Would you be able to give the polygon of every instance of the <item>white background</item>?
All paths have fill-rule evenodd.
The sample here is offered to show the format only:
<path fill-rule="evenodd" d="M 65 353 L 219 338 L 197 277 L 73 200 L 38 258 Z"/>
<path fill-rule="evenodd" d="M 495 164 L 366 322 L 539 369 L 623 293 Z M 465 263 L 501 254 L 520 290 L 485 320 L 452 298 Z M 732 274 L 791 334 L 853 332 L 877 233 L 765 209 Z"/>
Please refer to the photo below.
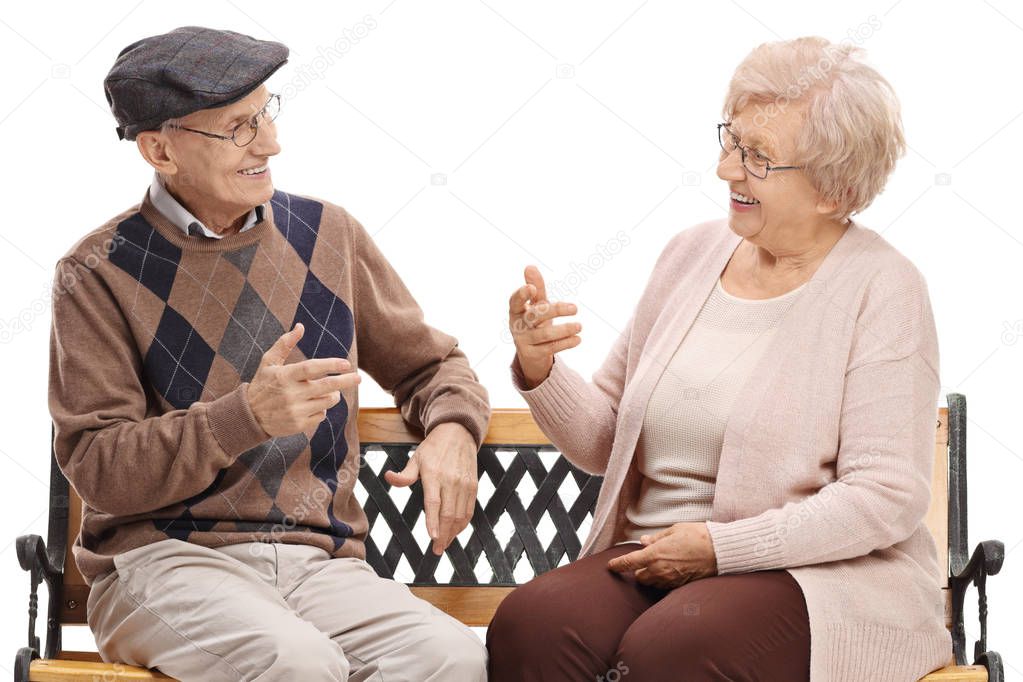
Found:
<path fill-rule="evenodd" d="M 141 199 L 151 176 L 133 144 L 117 140 L 101 82 L 122 46 L 188 23 L 230 29 L 290 45 L 292 59 L 267 85 L 286 96 L 278 127 L 283 152 L 272 161 L 275 185 L 285 191 L 318 196 L 344 206 L 368 228 L 426 310 L 428 321 L 457 336 L 497 407 L 524 406 L 508 381 L 507 300 L 527 263 L 536 263 L 549 280 L 563 281 L 580 307 L 583 344 L 563 357 L 586 376 L 597 367 L 632 309 L 655 258 L 673 233 L 727 212 L 727 188 L 714 174 L 718 150 L 714 130 L 729 77 L 747 52 L 761 42 L 812 34 L 859 43 L 900 96 L 910 149 L 876 203 L 858 217 L 912 259 L 927 279 L 940 335 L 942 392 L 963 391 L 969 400 L 970 542 L 996 537 L 1007 545 L 1005 569 L 990 582 L 990 647 L 1006 656 L 1008 679 L 1023 679 L 1023 549 L 1023 531 L 1017 521 L 1023 449 L 1017 384 L 1023 367 L 1020 197 L 1023 101 L 1017 78 L 1023 59 L 1023 8 L 1007 0 L 928 3 L 921 0 L 868 0 L 858 3 L 786 2 L 520 2 L 469 0 L 427 3 L 410 0 L 309 4 L 131 1 L 102 4 L 6 3 L 0 15 L 0 54 L 4 78 L 0 115 L 3 200 L 0 278 L 5 390 L 0 393 L 0 497 L 3 501 L 0 572 L 4 616 L 0 621 L 0 674 L 9 675 L 15 649 L 24 644 L 27 577 L 16 565 L 14 538 L 46 530 L 49 420 L 46 401 L 50 281 L 54 263 L 80 236 Z M 630 243 L 611 258 L 593 256 L 622 230 Z M 388 396 L 366 381 L 363 405 L 390 405 Z M 68 646 L 88 647 L 91 639 L 79 629 Z"/>

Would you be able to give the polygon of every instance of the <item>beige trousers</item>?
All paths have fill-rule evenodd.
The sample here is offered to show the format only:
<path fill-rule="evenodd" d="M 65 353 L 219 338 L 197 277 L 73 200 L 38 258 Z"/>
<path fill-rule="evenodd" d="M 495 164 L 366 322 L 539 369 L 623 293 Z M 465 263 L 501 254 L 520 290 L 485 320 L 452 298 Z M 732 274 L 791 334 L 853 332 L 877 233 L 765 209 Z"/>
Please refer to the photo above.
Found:
<path fill-rule="evenodd" d="M 102 659 L 155 668 L 182 681 L 259 680 L 381 682 L 416 681 L 474 682 L 486 680 L 487 652 L 478 638 L 469 628 L 412 594 L 403 583 L 381 579 L 363 559 L 333 558 L 322 549 L 304 545 L 241 543 L 212 549 L 172 538 L 116 555 L 116 570 L 99 577 L 91 588 L 86 612 Z"/>

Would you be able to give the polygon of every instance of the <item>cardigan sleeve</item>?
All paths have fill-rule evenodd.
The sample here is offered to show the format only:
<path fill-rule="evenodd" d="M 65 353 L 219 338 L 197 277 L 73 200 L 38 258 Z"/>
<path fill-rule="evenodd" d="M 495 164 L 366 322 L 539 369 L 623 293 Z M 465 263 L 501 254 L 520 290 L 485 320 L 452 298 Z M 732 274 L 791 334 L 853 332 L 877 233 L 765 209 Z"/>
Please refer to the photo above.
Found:
<path fill-rule="evenodd" d="M 471 433 L 478 450 L 486 435 L 491 414 L 488 392 L 478 379 L 455 338 L 427 324 L 421 309 L 399 276 L 362 225 L 347 214 L 354 241 L 354 305 L 359 364 L 385 390 L 392 394 L 404 420 L 427 435 L 439 424 L 451 421 L 460 424 Z"/>
<path fill-rule="evenodd" d="M 921 523 L 929 505 L 938 394 L 940 390 L 937 334 L 925 281 L 915 268 L 909 265 L 899 270 L 878 273 L 866 287 L 850 351 L 841 406 L 839 447 L 836 462 L 836 479 L 802 500 L 748 518 L 727 522 L 706 522 L 716 552 L 719 574 L 777 569 L 822 563 L 856 557 L 893 545 L 909 537 Z"/>
<path fill-rule="evenodd" d="M 631 318 L 626 329 L 620 334 L 602 365 L 588 382 L 556 355 L 549 377 L 532 389 L 526 389 L 517 356 L 512 361 L 512 379 L 516 388 L 526 401 L 538 425 L 567 459 L 582 470 L 592 474 L 603 475 L 608 465 L 616 429 L 618 408 L 624 388 L 628 345 L 633 323 Z"/>
<path fill-rule="evenodd" d="M 662 311 L 663 302 L 677 282 L 679 264 L 704 252 L 699 246 L 706 237 L 715 235 L 715 221 L 708 221 L 681 232 L 669 241 L 655 263 L 636 308 L 601 365 L 588 382 L 566 364 L 562 357 L 556 356 L 549 377 L 532 389 L 526 389 L 516 355 L 511 364 L 512 383 L 526 401 L 538 425 L 569 461 L 587 473 L 603 475 L 607 469 L 617 429 L 619 406 L 626 387 L 631 349 L 641 347 L 656 317 L 639 314 L 644 310 Z"/>

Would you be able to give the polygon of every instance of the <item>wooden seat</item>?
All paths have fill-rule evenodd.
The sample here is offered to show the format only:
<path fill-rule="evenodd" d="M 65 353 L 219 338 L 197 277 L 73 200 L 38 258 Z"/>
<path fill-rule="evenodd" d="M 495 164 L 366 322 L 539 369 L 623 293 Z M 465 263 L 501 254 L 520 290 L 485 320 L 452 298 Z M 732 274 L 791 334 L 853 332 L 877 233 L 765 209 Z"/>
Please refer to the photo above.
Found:
<path fill-rule="evenodd" d="M 36 682 L 60 682 L 72 680 L 88 681 L 101 680 L 167 680 L 173 679 L 153 670 L 120 664 L 108 664 L 100 662 L 98 654 L 85 652 L 66 652 L 65 658 L 58 660 L 37 660 L 33 662 L 30 679 Z M 932 673 L 921 679 L 925 682 L 983 682 L 988 680 L 987 670 L 982 666 L 951 666 Z M 73 653 L 77 660 L 68 660 L 67 653 Z"/>
<path fill-rule="evenodd" d="M 495 410 L 487 436 L 479 455 L 480 495 L 471 527 L 453 542 L 443 558 L 431 554 L 429 538 L 416 534 L 416 522 L 422 512 L 421 486 L 415 485 L 400 509 L 383 475 L 388 470 L 401 470 L 421 436 L 409 430 L 395 409 L 361 409 L 358 416 L 362 462 L 356 493 L 370 520 L 370 531 L 366 541 L 367 560 L 381 576 L 406 582 L 417 595 L 470 626 L 487 626 L 501 601 L 517 584 L 576 558 L 589 526 L 601 479 L 575 469 L 553 447 L 526 410 Z M 986 651 L 986 577 L 1000 571 L 1005 547 L 998 541 L 981 542 L 971 556 L 967 553 L 965 397 L 949 393 L 949 408 L 940 408 L 936 432 L 934 478 L 927 524 L 936 539 L 941 563 L 949 568 L 943 588 L 946 596 L 946 623 L 954 637 L 947 667 L 921 678 L 930 682 L 1003 682 L 1003 665 L 998 653 Z M 15 682 L 51 682 L 75 680 L 142 680 L 171 679 L 157 671 L 101 661 L 97 653 L 61 650 L 61 626 L 84 624 L 88 588 L 67 549 L 80 528 L 81 502 L 58 468 L 51 452 L 50 522 L 47 543 L 38 536 L 23 536 L 16 541 L 20 563 L 31 575 L 29 645 L 17 652 Z M 973 666 L 965 662 L 964 596 L 969 585 L 976 585 L 980 607 L 980 638 L 974 647 Z M 45 657 L 40 659 L 40 643 L 35 634 L 36 591 L 40 582 L 46 582 L 51 595 Z"/>

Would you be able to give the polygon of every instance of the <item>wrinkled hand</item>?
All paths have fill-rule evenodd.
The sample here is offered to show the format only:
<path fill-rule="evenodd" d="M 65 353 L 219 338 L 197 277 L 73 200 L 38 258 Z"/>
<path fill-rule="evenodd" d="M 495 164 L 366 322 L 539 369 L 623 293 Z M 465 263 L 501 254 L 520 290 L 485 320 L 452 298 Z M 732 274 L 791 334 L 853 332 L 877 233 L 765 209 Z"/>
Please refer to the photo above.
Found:
<path fill-rule="evenodd" d="M 400 472 L 387 471 L 384 477 L 391 485 L 401 487 L 409 486 L 417 480 L 422 480 L 427 529 L 433 543 L 432 547 L 434 554 L 441 555 L 459 533 L 469 524 L 474 512 L 478 486 L 476 447 L 472 434 L 460 424 L 451 422 L 436 425 L 414 451 L 405 468 Z"/>
<path fill-rule="evenodd" d="M 637 582 L 667 590 L 680 586 L 688 582 L 717 575 L 717 563 L 712 541 L 705 522 L 692 523 L 678 523 L 653 535 L 645 535 L 641 537 L 643 548 L 609 560 L 608 569 L 617 572 L 634 571 Z"/>
<path fill-rule="evenodd" d="M 579 335 L 581 324 L 576 322 L 552 324 L 556 318 L 575 314 L 578 310 L 574 304 L 558 301 L 554 302 L 548 301 L 545 283 L 541 274 L 535 266 L 531 265 L 524 270 L 525 284 L 517 289 L 511 296 L 509 302 L 509 326 L 516 349 L 516 358 L 527 388 L 534 388 L 545 380 L 553 367 L 555 353 L 578 346 L 581 342 Z"/>
<path fill-rule="evenodd" d="M 349 360 L 341 358 L 315 358 L 287 364 L 287 359 L 304 334 L 304 325 L 297 323 L 293 329 L 281 335 L 264 354 L 248 388 L 247 395 L 252 413 L 268 436 L 275 437 L 310 431 L 326 418 L 327 411 L 342 400 L 342 391 L 356 386 L 362 381 Z"/>

